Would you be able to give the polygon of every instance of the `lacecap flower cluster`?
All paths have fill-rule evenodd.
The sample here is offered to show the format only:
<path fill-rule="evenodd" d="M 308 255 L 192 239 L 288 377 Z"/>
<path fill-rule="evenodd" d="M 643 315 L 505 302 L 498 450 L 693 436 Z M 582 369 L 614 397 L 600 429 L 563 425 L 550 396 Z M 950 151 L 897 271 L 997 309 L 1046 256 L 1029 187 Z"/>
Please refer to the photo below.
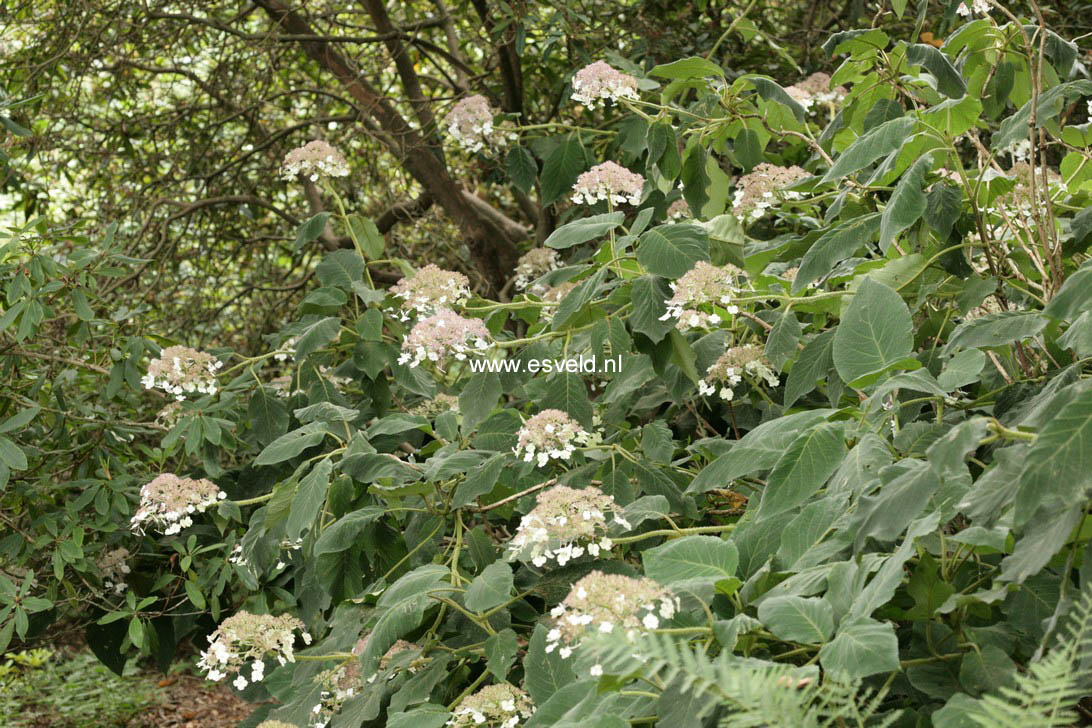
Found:
<path fill-rule="evenodd" d="M 209 638 L 209 648 L 202 653 L 197 664 L 200 669 L 207 671 L 207 679 L 218 682 L 233 673 L 237 674 L 233 683 L 237 689 L 242 690 L 251 682 L 260 682 L 264 676 L 264 659 L 268 656 L 274 657 L 281 666 L 294 660 L 295 631 L 300 630 L 304 644 L 311 644 L 311 637 L 300 620 L 288 615 L 252 614 L 244 610 L 224 620 Z M 250 667 L 249 682 L 243 671 L 248 662 Z"/>
<path fill-rule="evenodd" d="M 599 557 L 612 549 L 613 543 L 607 534 L 612 523 L 629 530 L 630 526 L 623 517 L 613 498 L 593 486 L 577 489 L 558 485 L 539 494 L 534 508 L 522 518 L 517 531 L 508 544 L 509 559 L 532 563 L 535 567 L 542 567 L 553 561 L 559 567 L 586 554 L 592 557 Z"/>
<path fill-rule="evenodd" d="M 681 330 L 692 328 L 707 328 L 717 326 L 721 321 L 721 316 L 712 310 L 701 310 L 718 306 L 731 315 L 737 314 L 739 309 L 732 301 L 741 289 L 744 278 L 744 272 L 733 265 L 717 266 L 700 260 L 695 266 L 676 281 L 670 284 L 673 294 L 665 303 L 666 311 L 659 320 L 677 319 L 677 327 Z"/>
<path fill-rule="evenodd" d="M 776 387 L 780 380 L 766 358 L 762 349 L 752 345 L 729 348 L 707 371 L 705 377 L 699 381 L 699 393 L 703 395 L 712 395 L 719 392 L 720 399 L 731 401 L 734 396 L 733 387 L 743 381 L 744 376 L 755 381 L 761 380 L 771 387 Z"/>
<path fill-rule="evenodd" d="M 519 430 L 514 453 L 526 462 L 537 462 L 538 467 L 544 467 L 552 459 L 569 461 L 577 445 L 587 444 L 590 439 L 590 434 L 566 413 L 556 409 L 547 409 L 529 418 Z"/>
<path fill-rule="evenodd" d="M 404 339 L 398 363 L 416 367 L 425 362 L 431 362 L 442 368 L 451 358 L 463 362 L 469 353 L 486 353 L 491 347 L 489 331 L 479 319 L 465 318 L 446 308 L 418 322 Z"/>
<path fill-rule="evenodd" d="M 607 161 L 594 167 L 580 175 L 573 187 L 572 202 L 579 204 L 593 205 L 600 201 L 609 201 L 613 204 L 628 203 L 634 206 L 640 202 L 645 181 L 643 176 L 611 161 Z"/>
<path fill-rule="evenodd" d="M 194 393 L 207 394 L 215 394 L 217 390 L 217 373 L 224 365 L 213 355 L 182 346 L 171 346 L 163 350 L 160 356 L 150 362 L 147 372 L 141 381 L 145 388 L 150 389 L 159 388 L 175 396 L 178 401 L 184 400 L 186 395 Z"/>
<path fill-rule="evenodd" d="M 193 524 L 192 515 L 204 511 L 227 496 L 216 484 L 206 479 L 194 479 L 165 472 L 143 486 L 140 492 L 140 505 L 131 520 L 131 528 L 141 534 L 147 526 L 152 526 L 166 535 L 174 535 Z"/>
<path fill-rule="evenodd" d="M 429 264 L 416 271 L 412 276 L 401 279 L 390 290 L 393 295 L 401 299 L 402 321 L 408 320 L 410 312 L 428 315 L 464 303 L 470 298 L 469 279 L 461 273 L 444 270 L 433 264 Z"/>
<path fill-rule="evenodd" d="M 284 179 L 290 180 L 301 174 L 313 182 L 317 181 L 321 176 L 334 177 L 341 177 L 349 175 L 349 166 L 344 156 L 333 146 L 322 140 L 315 140 L 289 152 L 285 157 L 282 166 L 282 175 Z"/>
<path fill-rule="evenodd" d="M 592 110 L 601 102 L 605 104 L 608 101 L 616 102 L 622 99 L 638 100 L 638 86 L 637 79 L 615 69 L 603 61 L 596 61 L 578 71 L 573 77 L 571 98 Z"/>

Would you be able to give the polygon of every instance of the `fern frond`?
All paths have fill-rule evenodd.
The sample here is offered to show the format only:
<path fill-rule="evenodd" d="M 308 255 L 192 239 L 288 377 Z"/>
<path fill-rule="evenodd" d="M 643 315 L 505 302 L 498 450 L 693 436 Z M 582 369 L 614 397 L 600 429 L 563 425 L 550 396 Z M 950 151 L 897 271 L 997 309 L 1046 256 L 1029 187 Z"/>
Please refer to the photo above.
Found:
<path fill-rule="evenodd" d="M 724 714 L 719 724 L 731 728 L 764 728 L 768 726 L 793 726 L 797 728 L 826 728 L 830 726 L 888 726 L 898 718 L 897 714 L 877 720 L 884 694 L 862 690 L 859 681 L 847 682 L 829 678 L 821 681 L 817 670 L 742 658 L 724 652 L 713 658 L 685 641 L 669 635 L 652 633 L 641 637 L 634 643 L 613 639 L 602 641 L 597 654 L 614 669 L 623 664 L 631 671 L 638 671 L 647 676 L 656 675 L 665 682 L 676 682 L 682 689 L 714 696 L 706 708 L 710 711 L 719 707 Z"/>
<path fill-rule="evenodd" d="M 985 695 L 980 701 L 981 713 L 970 716 L 978 723 L 989 728 L 1025 728 L 1029 725 L 1059 728 L 1072 725 L 1078 720 L 1074 707 L 1087 692 L 1092 672 L 1087 665 L 1092 659 L 1092 587 L 1085 587 L 1081 598 L 1073 607 L 1058 645 L 1044 657 L 1031 663 L 1026 673 L 1017 675 L 1013 685 L 1001 688 L 994 694 Z"/>

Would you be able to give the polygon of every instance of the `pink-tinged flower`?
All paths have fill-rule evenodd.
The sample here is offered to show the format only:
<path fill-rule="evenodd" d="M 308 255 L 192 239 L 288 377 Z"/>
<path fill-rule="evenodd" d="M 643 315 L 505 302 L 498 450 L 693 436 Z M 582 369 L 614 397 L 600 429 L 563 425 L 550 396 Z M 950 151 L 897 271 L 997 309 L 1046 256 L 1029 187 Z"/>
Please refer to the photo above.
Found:
<path fill-rule="evenodd" d="M 699 393 L 705 397 L 718 392 L 716 385 L 720 385 L 719 396 L 726 401 L 731 401 L 735 395 L 732 387 L 742 382 L 744 377 L 756 381 L 761 380 L 771 387 L 776 387 L 780 380 L 766 358 L 762 349 L 752 345 L 729 348 L 713 365 L 708 368 L 705 377 L 699 381 Z"/>
<path fill-rule="evenodd" d="M 577 71 L 572 80 L 572 99 L 592 109 L 600 102 L 615 101 L 622 99 L 638 100 L 638 86 L 637 79 L 619 71 L 602 61 L 597 61 Z"/>
<path fill-rule="evenodd" d="M 535 707 L 529 696 L 523 690 L 506 683 L 488 685 L 477 692 L 462 699 L 454 709 L 451 717 L 444 725 L 454 728 L 515 728 L 535 713 Z"/>
<path fill-rule="evenodd" d="M 670 285 L 673 292 L 673 297 L 665 302 L 666 311 L 659 320 L 677 319 L 677 327 L 681 330 L 692 328 L 710 328 L 721 324 L 721 316 L 711 309 L 719 307 L 729 314 L 738 314 L 738 307 L 731 302 L 741 289 L 745 276 L 742 270 L 732 265 L 716 266 L 701 260 L 692 269 Z"/>
<path fill-rule="evenodd" d="M 633 172 L 611 161 L 607 161 L 592 168 L 579 176 L 573 188 L 572 201 L 578 204 L 582 203 L 592 205 L 599 201 L 608 200 L 614 204 L 628 203 L 634 205 L 639 204 L 645 180 L 643 176 Z"/>
<path fill-rule="evenodd" d="M 289 180 L 294 179 L 297 175 L 302 174 L 313 182 L 318 180 L 320 176 L 339 177 L 347 176 L 349 172 L 348 163 L 342 154 L 330 144 L 322 140 L 314 140 L 301 147 L 292 150 L 285 156 L 282 167 L 282 177 Z"/>
<path fill-rule="evenodd" d="M 415 367 L 426 361 L 435 363 L 440 369 L 449 358 L 464 361 L 469 353 L 484 353 L 491 348 L 489 331 L 480 320 L 464 318 L 449 310 L 441 310 L 436 314 L 422 320 L 415 325 L 403 341 L 399 363 Z"/>
<path fill-rule="evenodd" d="M 804 198 L 802 193 L 783 189 L 812 175 L 798 166 L 782 167 L 766 163 L 759 163 L 752 171 L 737 180 L 733 203 L 733 213 L 744 222 L 752 222 L 759 219 L 780 200 L 796 200 Z"/>
<path fill-rule="evenodd" d="M 513 452 L 527 462 L 537 461 L 538 467 L 543 467 L 552 459 L 569 461 L 577 445 L 587 444 L 591 437 L 582 427 L 565 412 L 555 409 L 547 409 L 528 419 L 519 431 L 517 445 Z"/>
<path fill-rule="evenodd" d="M 390 289 L 392 294 L 402 300 L 401 307 L 404 312 L 415 312 L 425 314 L 433 314 L 463 303 L 470 298 L 469 279 L 461 273 L 444 270 L 433 264 L 428 264 L 409 277 L 402 279 Z M 402 320 L 408 320 L 408 313 L 403 313 Z"/>
<path fill-rule="evenodd" d="M 606 574 L 600 571 L 592 571 L 573 585 L 567 597 L 550 612 L 556 626 L 547 633 L 546 653 L 557 649 L 561 658 L 568 658 L 586 635 L 598 633 L 618 633 L 631 640 L 642 632 L 657 629 L 663 621 L 671 620 L 679 609 L 679 599 L 668 589 L 649 578 L 635 578 L 617 574 Z"/>
<path fill-rule="evenodd" d="M 212 355 L 182 346 L 172 346 L 163 350 L 160 356 L 150 362 L 146 375 L 141 380 L 146 389 L 159 388 L 175 396 L 176 400 L 181 401 L 189 393 L 214 394 L 217 390 L 216 374 L 223 364 Z"/>
<path fill-rule="evenodd" d="M 294 660 L 295 630 L 301 631 L 304 644 L 311 644 L 311 638 L 300 619 L 287 615 L 276 616 L 265 614 L 257 614 L 241 611 L 226 619 L 208 639 L 210 644 L 208 649 L 202 653 L 197 664 L 198 668 L 207 672 L 207 679 L 218 682 L 234 672 L 237 676 L 233 683 L 241 691 L 251 682 L 260 682 L 264 677 L 264 659 L 267 655 L 275 658 L 281 666 Z M 246 662 L 250 662 L 249 680 L 243 673 Z"/>
<path fill-rule="evenodd" d="M 496 113 L 482 95 L 472 95 L 459 101 L 443 119 L 443 124 L 458 144 L 471 152 L 477 152 L 491 144 L 494 130 L 493 120 Z"/>
<path fill-rule="evenodd" d="M 131 528 L 141 534 L 146 525 L 151 525 L 166 535 L 176 534 L 193 523 L 192 514 L 202 512 L 227 496 L 216 484 L 206 479 L 194 479 L 182 477 L 169 473 L 163 473 L 141 488 L 139 509 L 131 519 Z"/>
<path fill-rule="evenodd" d="M 508 544 L 509 559 L 532 563 L 537 567 L 543 567 L 553 560 L 559 567 L 586 554 L 592 557 L 598 557 L 610 551 L 613 544 L 607 533 L 612 522 L 628 530 L 630 526 L 622 516 L 612 497 L 592 486 L 576 489 L 558 485 L 539 494 L 534 508 L 522 518 L 517 531 Z"/>

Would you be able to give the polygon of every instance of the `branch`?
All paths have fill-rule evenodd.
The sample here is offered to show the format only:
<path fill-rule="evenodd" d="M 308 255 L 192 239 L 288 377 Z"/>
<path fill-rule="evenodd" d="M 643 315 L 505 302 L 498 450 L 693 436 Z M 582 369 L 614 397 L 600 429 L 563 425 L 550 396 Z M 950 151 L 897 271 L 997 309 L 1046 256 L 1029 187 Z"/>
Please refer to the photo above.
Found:
<path fill-rule="evenodd" d="M 435 119 L 429 102 L 424 95 L 413 62 L 387 14 L 384 0 L 364 0 L 363 4 L 375 23 L 378 31 L 382 34 L 391 36 L 384 43 L 394 62 L 397 71 L 412 107 L 425 134 L 433 135 L 435 130 Z"/>

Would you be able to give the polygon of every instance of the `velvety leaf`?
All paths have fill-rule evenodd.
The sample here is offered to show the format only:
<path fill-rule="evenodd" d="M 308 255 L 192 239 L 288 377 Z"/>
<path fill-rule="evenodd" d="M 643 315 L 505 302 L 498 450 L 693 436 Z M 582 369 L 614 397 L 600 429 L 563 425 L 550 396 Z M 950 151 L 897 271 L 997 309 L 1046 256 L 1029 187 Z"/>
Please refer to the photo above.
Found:
<path fill-rule="evenodd" d="M 825 183 L 837 180 L 862 169 L 883 157 L 900 148 L 917 123 L 912 117 L 898 117 L 865 132 L 836 159 L 834 164 L 821 180 Z"/>
<path fill-rule="evenodd" d="M 667 585 L 695 582 L 711 583 L 734 576 L 738 562 L 737 548 L 733 543 L 714 536 L 700 535 L 691 535 L 669 541 L 662 545 L 643 552 L 642 560 L 644 564 L 646 576 Z"/>
<path fill-rule="evenodd" d="M 913 326 L 909 310 L 898 294 L 887 286 L 867 278 L 861 284 L 837 329 L 833 344 L 833 361 L 840 377 L 848 384 L 868 375 L 884 371 L 892 365 L 909 356 L 913 346 Z"/>
<path fill-rule="evenodd" d="M 892 624 L 863 618 L 847 624 L 842 624 L 835 639 L 822 647 L 819 653 L 820 663 L 825 671 L 840 674 L 848 679 L 857 679 L 880 673 L 897 670 L 899 666 L 898 643 Z"/>
<path fill-rule="evenodd" d="M 764 600 L 759 606 L 758 617 L 774 635 L 783 640 L 808 644 L 822 643 L 828 640 L 834 631 L 833 610 L 830 603 L 820 598 L 806 598 L 795 596 L 782 596 Z"/>
<path fill-rule="evenodd" d="M 926 197 L 923 191 L 925 173 L 932 167 L 932 155 L 925 155 L 914 162 L 899 180 L 881 216 L 880 237 L 880 247 L 885 252 L 899 233 L 915 223 L 926 209 Z"/>
<path fill-rule="evenodd" d="M 697 225 L 681 224 L 669 224 L 652 228 L 641 235 L 637 247 L 637 256 L 642 265 L 652 274 L 670 278 L 678 278 L 690 270 L 698 261 L 709 261 L 708 237 L 704 230 Z"/>
<path fill-rule="evenodd" d="M 837 263 L 852 255 L 863 246 L 870 241 L 880 227 L 881 216 L 878 212 L 861 216 L 841 224 L 827 232 L 814 242 L 804 255 L 798 270 L 793 280 L 792 289 L 794 293 L 800 292 L 810 283 L 831 273 Z"/>
<path fill-rule="evenodd" d="M 624 212 L 611 212 L 576 219 L 554 230 L 543 244 L 548 247 L 558 249 L 565 249 L 604 236 L 621 225 L 624 220 Z"/>
<path fill-rule="evenodd" d="M 484 569 L 471 583 L 466 592 L 464 605 L 469 610 L 475 612 L 483 612 L 501 604 L 508 600 L 513 586 L 513 576 L 511 566 L 505 561 L 496 561 Z"/>
<path fill-rule="evenodd" d="M 799 435 L 776 462 L 768 477 L 758 512 L 758 518 L 766 518 L 783 512 L 801 504 L 821 488 L 837 468 L 845 454 L 844 427 L 842 423 L 825 422 L 817 425 Z"/>

